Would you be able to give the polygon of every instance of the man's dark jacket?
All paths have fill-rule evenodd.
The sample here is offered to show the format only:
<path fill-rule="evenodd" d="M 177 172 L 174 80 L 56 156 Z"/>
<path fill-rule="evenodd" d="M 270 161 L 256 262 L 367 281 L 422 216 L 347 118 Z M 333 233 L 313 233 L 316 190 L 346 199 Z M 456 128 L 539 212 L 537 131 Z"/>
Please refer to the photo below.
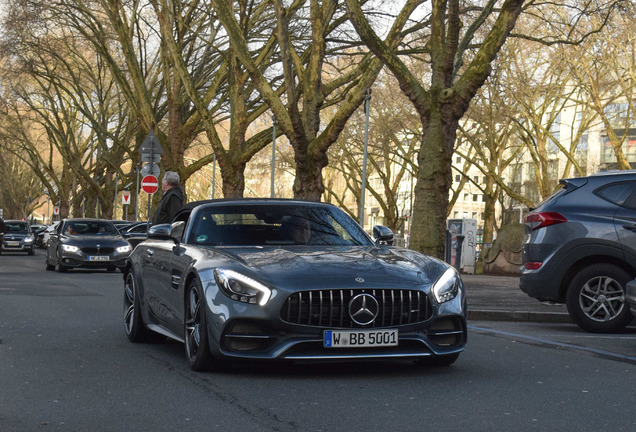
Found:
<path fill-rule="evenodd" d="M 165 223 L 170 223 L 176 214 L 183 206 L 185 199 L 183 192 L 180 186 L 176 186 L 164 192 L 158 207 L 153 216 L 152 221 L 153 225 Z"/>

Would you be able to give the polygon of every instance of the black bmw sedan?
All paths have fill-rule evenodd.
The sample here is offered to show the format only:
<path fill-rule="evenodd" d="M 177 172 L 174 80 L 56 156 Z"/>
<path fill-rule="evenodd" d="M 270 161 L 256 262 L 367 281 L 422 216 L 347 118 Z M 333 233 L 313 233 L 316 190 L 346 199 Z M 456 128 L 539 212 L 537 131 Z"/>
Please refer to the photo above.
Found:
<path fill-rule="evenodd" d="M 193 370 L 212 369 L 224 360 L 240 359 L 318 360 L 411 359 L 427 364 L 449 365 L 456 361 L 466 342 L 466 303 L 463 285 L 459 273 L 443 262 L 411 250 L 388 246 L 394 234 L 386 227 L 374 228 L 374 242 L 347 213 L 329 204 L 291 200 L 242 199 L 198 202 L 186 205 L 170 224 L 155 225 L 149 229 L 148 238 L 137 246 L 128 258 L 124 272 L 124 314 L 125 332 L 132 343 L 169 337 L 184 343 L 186 356 Z"/>
<path fill-rule="evenodd" d="M 132 249 L 131 245 L 124 239 L 111 221 L 98 219 L 66 219 L 57 225 L 56 229 L 50 236 L 46 244 L 46 269 L 63 272 L 73 268 L 105 268 L 111 271 L 124 267 L 125 261 Z"/>

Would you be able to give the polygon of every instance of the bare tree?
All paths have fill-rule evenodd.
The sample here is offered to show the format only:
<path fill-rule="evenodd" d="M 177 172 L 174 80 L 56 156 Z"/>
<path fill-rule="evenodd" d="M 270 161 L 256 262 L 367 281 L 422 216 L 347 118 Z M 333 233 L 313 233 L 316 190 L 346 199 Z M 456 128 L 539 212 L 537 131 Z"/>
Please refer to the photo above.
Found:
<path fill-rule="evenodd" d="M 277 75 L 277 69 L 282 72 L 283 81 L 281 89 L 271 85 L 267 73 L 259 69 L 257 53 L 250 51 L 250 42 L 243 33 L 239 22 L 240 12 L 235 6 L 238 2 L 229 2 L 225 0 L 212 0 L 220 20 L 232 41 L 232 51 L 250 76 L 254 85 L 273 113 L 281 130 L 293 146 L 296 171 L 294 190 L 294 197 L 319 200 L 324 191 L 321 171 L 328 164 L 327 150 L 335 142 L 349 118 L 364 100 L 366 90 L 370 87 L 380 70 L 381 63 L 368 54 L 358 52 L 355 48 L 355 43 L 345 31 L 346 19 L 341 2 L 336 0 L 295 0 L 286 8 L 281 0 L 271 1 L 276 19 L 275 35 L 281 61 L 268 70 L 270 74 Z M 395 47 L 402 36 L 402 31 L 411 12 L 407 7 L 397 18 L 385 41 L 390 46 Z M 329 59 L 337 52 L 350 58 L 349 64 L 329 63 Z M 330 107 L 337 107 L 326 124 L 321 124 L 321 112 Z"/>
<path fill-rule="evenodd" d="M 627 156 L 630 129 L 636 128 L 636 33 L 633 23 L 633 8 L 632 13 L 618 14 L 597 37 L 578 46 L 563 48 L 563 57 L 572 72 L 572 81 L 580 91 L 577 99 L 580 104 L 586 103 L 602 124 L 606 134 L 606 141 L 609 153 L 605 155 L 607 168 L 629 169 L 632 167 Z M 610 162 L 612 152 L 616 162 Z M 632 154 L 632 161 L 636 160 Z"/>
<path fill-rule="evenodd" d="M 359 35 L 371 51 L 375 53 L 397 78 L 401 88 L 408 96 L 420 116 L 423 132 L 422 143 L 418 160 L 419 167 L 415 193 L 414 215 L 412 225 L 411 248 L 440 257 L 444 256 L 446 226 L 445 221 L 451 183 L 451 162 L 459 121 L 467 111 L 469 104 L 490 73 L 491 67 L 501 48 L 510 35 L 524 7 L 533 8 L 531 12 L 543 11 L 533 1 L 515 0 L 469 2 L 432 0 L 428 9 L 420 8 L 423 26 L 427 31 L 427 43 L 420 47 L 419 55 L 430 64 L 430 73 L 422 78 L 414 74 L 400 57 L 400 53 L 383 42 L 369 22 L 359 2 L 355 0 L 346 0 L 349 16 Z M 568 19 L 576 21 L 589 12 L 575 7 L 569 9 L 567 4 L 562 6 L 569 11 Z M 421 0 L 406 0 L 406 7 L 412 8 L 429 2 Z M 552 29 L 561 30 L 560 22 L 551 22 Z M 549 42 L 556 42 L 552 34 L 548 34 Z M 587 4 L 598 11 L 598 4 Z"/>

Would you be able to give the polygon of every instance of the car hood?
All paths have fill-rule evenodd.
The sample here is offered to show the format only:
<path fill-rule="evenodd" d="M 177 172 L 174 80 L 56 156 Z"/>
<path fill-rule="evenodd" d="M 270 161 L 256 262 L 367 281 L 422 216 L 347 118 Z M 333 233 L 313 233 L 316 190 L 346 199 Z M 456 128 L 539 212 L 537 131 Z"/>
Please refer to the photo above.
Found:
<path fill-rule="evenodd" d="M 88 235 L 77 236 L 73 235 L 64 235 L 62 238 L 63 243 L 67 244 L 71 244 L 80 247 L 87 247 L 94 246 L 99 243 L 101 247 L 108 246 L 122 245 L 126 243 L 124 239 L 120 236 L 116 235 L 94 235 L 96 236 Z"/>
<path fill-rule="evenodd" d="M 446 263 L 408 249 L 364 247 L 336 247 L 316 249 L 311 247 L 295 247 L 293 248 L 229 248 L 217 251 L 226 256 L 228 267 L 243 273 L 270 285 L 295 291 L 299 289 L 384 288 L 420 288 L 432 285 L 448 267 Z"/>

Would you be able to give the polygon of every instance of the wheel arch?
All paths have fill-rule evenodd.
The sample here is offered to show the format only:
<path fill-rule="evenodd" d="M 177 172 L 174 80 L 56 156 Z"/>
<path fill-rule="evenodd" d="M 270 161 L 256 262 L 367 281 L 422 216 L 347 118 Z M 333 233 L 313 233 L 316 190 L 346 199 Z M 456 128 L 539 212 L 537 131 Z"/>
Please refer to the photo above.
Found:
<path fill-rule="evenodd" d="M 582 258 L 572 264 L 565 273 L 561 281 L 559 292 L 559 300 L 565 302 L 568 288 L 572 280 L 579 271 L 585 267 L 594 264 L 611 264 L 622 269 L 636 278 L 636 267 L 635 267 L 624 260 L 612 255 L 607 255 L 599 254 L 597 255 L 591 255 Z"/>

